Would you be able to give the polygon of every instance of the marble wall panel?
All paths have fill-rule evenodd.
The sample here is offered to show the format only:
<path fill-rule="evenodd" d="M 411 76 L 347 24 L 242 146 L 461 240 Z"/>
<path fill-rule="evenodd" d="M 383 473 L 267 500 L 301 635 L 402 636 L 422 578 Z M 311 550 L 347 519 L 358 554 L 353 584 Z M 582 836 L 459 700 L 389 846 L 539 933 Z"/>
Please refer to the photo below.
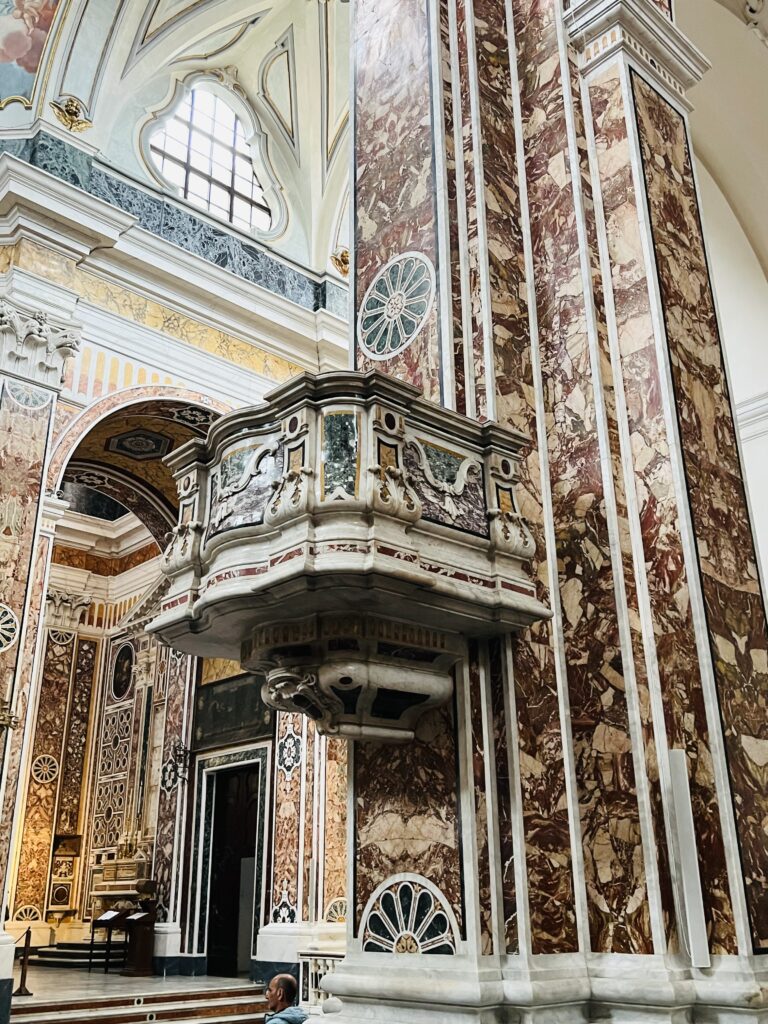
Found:
<path fill-rule="evenodd" d="M 180 742 L 186 744 L 185 724 L 191 715 L 190 657 L 164 648 L 159 662 L 158 671 L 163 677 L 166 702 L 161 778 L 155 839 L 153 875 L 158 885 L 158 900 L 164 916 L 171 915 L 168 919 L 175 919 L 172 915 L 178 912 L 177 895 L 173 888 L 174 866 L 182 856 L 181 843 L 176 830 L 179 802 L 183 797 L 184 790 L 177 775 L 166 767 L 174 761 L 174 747 Z"/>
<path fill-rule="evenodd" d="M 56 832 L 60 834 L 77 834 L 79 821 L 91 703 L 94 689 L 99 643 L 96 639 L 77 637 L 66 736 L 63 752 L 61 778 L 58 798 Z"/>
<path fill-rule="evenodd" d="M 51 546 L 50 538 L 42 535 L 33 555 L 30 577 L 30 594 L 27 626 L 19 669 L 16 679 L 16 696 L 15 711 L 21 722 L 15 730 L 5 730 L 3 755 L 7 760 L 6 786 L 0 821 L 0 879 L 3 883 L 10 856 L 10 842 L 15 810 L 22 783 L 20 770 L 26 719 L 30 704 L 31 691 L 34 679 L 33 672 L 35 648 L 38 641 L 40 616 L 44 599 L 45 582 Z"/>
<path fill-rule="evenodd" d="M 519 947 L 514 841 L 513 836 L 513 814 L 518 813 L 517 803 L 513 801 L 513 781 L 510 767 L 509 730 L 505 692 L 512 684 L 506 669 L 506 653 L 501 641 L 493 639 L 488 646 L 489 684 L 494 748 L 497 796 L 496 811 L 499 833 L 499 863 L 502 904 L 504 917 L 503 932 L 506 947 L 499 952 L 516 953 Z"/>
<path fill-rule="evenodd" d="M 75 655 L 75 632 L 49 630 L 47 634 L 31 758 L 31 773 L 27 785 L 24 819 L 14 906 L 14 914 L 22 907 L 36 907 L 44 920 L 49 866 L 54 832 L 57 793 L 61 779 L 63 736 L 62 724 L 66 719 L 70 683 Z"/>
<path fill-rule="evenodd" d="M 634 73 L 632 79 L 643 166 L 687 483 L 723 727 L 754 947 L 768 953 L 768 833 L 763 826 L 768 817 L 768 720 L 764 711 L 768 686 L 768 632 L 731 401 L 705 249 L 685 120 L 648 83 Z"/>
<path fill-rule="evenodd" d="M 625 115 L 626 106 L 616 68 L 609 68 L 589 84 L 611 268 L 611 280 L 616 316 L 621 378 L 633 464 L 632 486 L 636 500 L 645 558 L 645 580 L 653 618 L 658 676 L 669 744 L 687 750 L 690 766 L 690 781 L 706 915 L 712 952 L 735 953 L 735 938 L 704 704 L 680 530 L 680 513 L 672 470 L 646 272 L 641 241 L 637 200 L 633 185 Z"/>
<path fill-rule="evenodd" d="M 326 743 L 325 790 L 323 864 L 323 883 L 322 906 L 324 916 L 332 900 L 347 897 L 347 799 L 348 764 L 347 741 L 329 738 Z"/>
<path fill-rule="evenodd" d="M 467 413 L 467 368 L 464 344 L 461 259 L 466 235 L 459 227 L 459 209 L 464 217 L 463 148 L 460 135 L 458 150 L 456 132 L 462 130 L 462 93 L 458 82 L 454 81 L 451 41 L 451 0 L 441 0 L 439 7 L 444 128 L 445 146 L 446 194 L 448 217 L 448 238 L 450 249 L 450 328 L 452 332 L 452 349 L 455 403 L 458 411 Z"/>
<path fill-rule="evenodd" d="M 0 378 L 0 605 L 8 610 L 3 612 L 3 638 L 0 642 L 0 695 L 4 698 L 13 694 L 13 678 L 19 667 L 20 645 L 25 603 L 33 556 L 33 543 L 42 484 L 43 464 L 53 406 L 51 392 L 7 378 Z"/>
<path fill-rule="evenodd" d="M 427 0 L 401 0 L 397 3 L 369 3 L 357 5 L 354 34 L 356 140 L 354 181 L 356 289 L 354 305 L 357 310 L 374 278 L 390 259 L 408 251 L 419 251 L 435 265 L 437 261 L 436 184 L 433 160 L 429 36 Z M 376 368 L 423 388 L 426 398 L 440 401 L 440 361 L 437 312 L 434 306 L 424 327 L 411 345 L 386 361 L 376 362 Z M 373 364 L 358 346 L 356 366 L 363 368 Z"/>
<path fill-rule="evenodd" d="M 463 189 L 461 200 L 464 217 L 464 229 L 460 243 L 462 252 L 455 254 L 454 276 L 457 272 L 464 292 L 455 293 L 454 302 L 460 301 L 466 337 L 461 340 L 466 362 L 465 386 L 469 394 L 469 409 L 484 417 L 487 412 L 487 390 L 483 320 L 483 298 L 481 276 L 479 204 L 482 200 L 482 183 L 478 183 L 475 145 L 482 142 L 478 127 L 473 118 L 473 87 L 474 67 L 470 65 L 470 54 L 474 55 L 474 47 L 471 0 L 449 0 L 455 11 L 457 46 L 453 58 L 457 71 L 457 84 L 459 92 L 456 107 L 456 115 L 459 119 L 462 173 L 459 187 Z"/>
<path fill-rule="evenodd" d="M 580 283 L 579 250 L 575 236 L 576 216 L 570 177 L 567 130 L 554 2 L 512 1 L 525 162 L 523 169 L 530 217 L 535 297 L 542 365 L 548 375 L 559 370 L 557 362 L 565 353 L 567 360 L 558 377 L 544 382 L 547 432 L 552 435 L 557 410 L 565 433 L 552 455 L 562 458 L 563 485 L 552 500 L 561 499 L 559 547 L 568 555 L 569 535 L 562 536 L 562 524 L 578 471 L 580 418 L 590 415 L 583 388 L 585 335 L 583 293 Z M 552 627 L 542 623 L 513 644 L 514 674 L 521 754 L 521 774 L 533 950 L 541 954 L 576 949 L 577 939 L 563 756 Z M 498 392 L 498 418 L 535 438 L 537 428 L 536 387 L 530 344 L 521 343 L 514 337 L 504 350 L 504 386 Z M 547 557 L 542 516 L 543 481 L 539 453 L 533 445 L 521 473 L 519 497 L 523 514 L 529 519 L 537 544 L 533 565 L 541 596 L 546 598 Z M 562 567 L 571 591 L 563 595 L 572 605 L 574 626 L 589 600 L 579 588 L 577 565 L 580 557 L 579 540 L 587 538 L 591 498 L 582 515 L 582 539 L 575 533 L 576 547 Z M 590 679 L 583 651 L 574 652 L 589 694 Z M 604 662 L 599 648 L 594 654 L 597 667 Z M 581 370 L 580 380 L 570 382 L 573 369 Z M 588 480 L 594 484 L 595 468 L 589 467 Z M 573 390 L 573 412 L 567 404 Z M 576 447 L 571 463 L 571 443 Z"/>
<path fill-rule="evenodd" d="M 302 888 L 302 920 L 310 920 L 314 911 L 312 904 L 311 870 L 313 862 L 313 847 L 316 834 L 316 824 L 318 808 L 316 804 L 316 795 L 319 796 L 320 777 L 317 770 L 319 766 L 317 759 L 318 736 L 314 722 L 307 718 L 305 742 L 306 759 L 304 804 L 303 808 L 304 830 L 301 868 Z"/>
<path fill-rule="evenodd" d="M 422 874 L 441 889 L 461 924 L 465 919 L 462 897 L 461 838 L 458 799 L 459 780 L 454 736 L 455 722 L 453 709 L 450 705 L 426 714 L 419 722 L 414 743 L 403 746 L 382 745 L 373 743 L 357 744 L 354 753 L 355 863 L 355 886 L 354 901 L 356 928 L 369 897 L 378 885 L 393 874 L 407 871 Z"/>
<path fill-rule="evenodd" d="M 473 45 L 476 70 L 479 146 L 482 159 L 483 186 L 477 192 L 487 248 L 487 301 L 490 307 L 486 316 L 490 326 L 493 365 L 486 368 L 485 372 L 489 378 L 486 387 L 492 389 L 494 379 L 497 396 L 502 396 L 515 387 L 513 375 L 517 369 L 517 353 L 525 351 L 530 343 L 526 294 L 525 257 L 522 236 L 512 76 L 516 73 L 515 55 L 510 46 L 505 6 L 492 0 L 472 0 L 474 33 Z M 477 416 L 481 419 L 488 415 L 488 405 L 478 382 Z"/>
<path fill-rule="evenodd" d="M 675 917 L 669 858 L 664 821 L 646 661 L 646 654 L 641 628 L 637 586 L 634 569 L 625 483 L 622 463 L 618 411 L 612 368 L 603 282 L 600 262 L 591 172 L 587 147 L 578 56 L 570 49 L 569 62 L 580 165 L 584 223 L 589 254 L 598 349 L 596 374 L 599 378 L 612 471 L 613 498 L 615 505 L 614 528 L 620 551 L 623 590 L 633 658 L 632 668 L 643 741 L 642 758 L 649 790 L 652 825 L 652 847 L 645 856 L 655 856 L 658 872 L 661 908 L 664 929 L 668 944 L 674 940 Z"/>
<path fill-rule="evenodd" d="M 483 722 L 484 716 L 479 645 L 476 641 L 471 641 L 468 649 L 469 717 L 471 750 L 477 879 L 480 923 L 479 948 L 480 955 L 491 955 L 494 951 L 488 819 L 489 810 L 486 790 L 485 767 L 487 755 Z"/>
<path fill-rule="evenodd" d="M 54 545 L 52 561 L 57 564 L 86 570 L 100 576 L 110 577 L 119 575 L 157 556 L 159 551 L 156 543 L 152 542 L 129 554 L 112 558 L 101 556 L 85 550 L 73 548 L 58 544 Z"/>
<path fill-rule="evenodd" d="M 301 793 L 301 781 L 307 755 L 303 741 L 303 717 L 299 714 L 285 714 L 279 713 L 277 726 L 274 786 L 274 798 L 272 880 L 269 920 L 274 923 L 292 923 L 299 920 L 298 887 L 301 853 L 300 847 Z"/>

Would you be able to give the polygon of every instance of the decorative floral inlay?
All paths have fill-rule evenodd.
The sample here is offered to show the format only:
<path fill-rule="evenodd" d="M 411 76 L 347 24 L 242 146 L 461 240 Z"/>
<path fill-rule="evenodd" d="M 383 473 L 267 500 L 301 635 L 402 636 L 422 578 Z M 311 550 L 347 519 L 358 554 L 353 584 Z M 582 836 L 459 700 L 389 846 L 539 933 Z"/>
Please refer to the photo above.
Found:
<path fill-rule="evenodd" d="M 278 742 L 277 768 L 282 771 L 286 779 L 290 780 L 295 769 L 300 765 L 302 756 L 302 746 L 300 736 L 295 732 L 293 722 L 289 722 L 285 736 Z"/>
<path fill-rule="evenodd" d="M 400 881 L 387 881 L 374 893 L 363 919 L 363 950 L 369 952 L 456 955 L 456 931 L 447 902 L 440 891 L 425 879 L 415 876 L 401 877 Z"/>
<path fill-rule="evenodd" d="M 0 607 L 0 652 L 4 652 L 12 647 L 18 638 L 19 624 L 18 619 L 14 612 L 6 605 L 2 604 Z"/>
<path fill-rule="evenodd" d="M 169 795 L 177 788 L 181 779 L 180 767 L 175 758 L 171 757 L 162 765 L 160 785 L 163 792 Z"/>
<path fill-rule="evenodd" d="M 370 286 L 363 300 L 358 319 L 358 331 L 360 344 L 368 356 L 375 360 L 389 359 L 410 345 L 425 325 L 433 303 L 435 292 L 435 272 L 431 261 L 420 252 L 407 252 L 393 259 L 380 271 Z"/>
<path fill-rule="evenodd" d="M 34 780 L 42 784 L 47 784 L 55 781 L 59 773 L 59 765 L 55 757 L 49 754 L 40 754 L 34 761 L 31 769 Z"/>
<path fill-rule="evenodd" d="M 279 903 L 273 906 L 272 915 L 272 922 L 284 924 L 289 923 L 295 923 L 297 915 L 296 906 L 291 903 L 288 895 L 287 880 L 284 880 L 282 890 L 281 899 Z"/>

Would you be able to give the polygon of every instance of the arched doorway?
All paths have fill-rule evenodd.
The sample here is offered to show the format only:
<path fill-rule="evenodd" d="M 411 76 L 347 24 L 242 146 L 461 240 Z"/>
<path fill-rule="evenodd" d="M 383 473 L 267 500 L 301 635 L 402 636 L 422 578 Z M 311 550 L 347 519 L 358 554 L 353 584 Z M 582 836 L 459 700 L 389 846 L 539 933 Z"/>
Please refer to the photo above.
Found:
<path fill-rule="evenodd" d="M 98 912 L 154 884 L 160 920 L 168 916 L 178 898 L 173 870 L 180 840 L 180 795 L 177 783 L 187 751 L 195 667 L 193 660 L 159 646 L 142 631 L 142 622 L 161 577 L 160 564 L 166 536 L 177 519 L 176 486 L 163 458 L 191 439 L 203 436 L 222 410 L 201 396 L 171 388 L 138 388 L 109 396 L 72 419 L 56 441 L 47 483 L 69 505 L 56 529 L 48 579 L 45 614 L 38 641 L 36 703 L 28 750 L 23 810 L 14 851 L 15 876 L 10 911 L 17 930 L 33 923 L 34 945 L 81 941 Z"/>

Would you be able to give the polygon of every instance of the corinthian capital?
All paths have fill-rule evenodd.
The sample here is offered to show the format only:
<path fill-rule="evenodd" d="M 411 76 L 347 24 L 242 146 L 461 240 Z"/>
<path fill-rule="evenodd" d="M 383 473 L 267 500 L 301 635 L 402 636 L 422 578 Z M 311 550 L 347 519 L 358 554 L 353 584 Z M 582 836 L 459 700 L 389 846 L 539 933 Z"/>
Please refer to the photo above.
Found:
<path fill-rule="evenodd" d="M 0 372 L 5 372 L 51 389 L 58 390 L 62 384 L 66 362 L 78 352 L 80 344 L 80 325 L 57 326 L 49 323 L 46 313 L 39 311 L 27 312 L 5 297 L 0 296 Z"/>

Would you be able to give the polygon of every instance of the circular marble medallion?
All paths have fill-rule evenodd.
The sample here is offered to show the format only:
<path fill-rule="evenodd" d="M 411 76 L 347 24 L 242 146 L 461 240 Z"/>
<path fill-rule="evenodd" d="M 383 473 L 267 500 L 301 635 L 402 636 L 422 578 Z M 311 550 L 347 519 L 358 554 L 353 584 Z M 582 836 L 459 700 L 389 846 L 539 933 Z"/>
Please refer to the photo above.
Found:
<path fill-rule="evenodd" d="M 435 273 L 433 263 L 420 252 L 407 252 L 391 260 L 375 277 L 364 297 L 358 318 L 358 338 L 363 351 L 373 360 L 386 360 L 400 353 L 413 342 L 425 325 L 433 305 L 435 293 Z"/>
<path fill-rule="evenodd" d="M 39 783 L 44 784 L 51 783 L 57 778 L 59 771 L 59 766 L 57 760 L 51 754 L 40 754 L 34 761 L 31 769 L 33 778 Z"/>
<path fill-rule="evenodd" d="M 11 648 L 18 638 L 19 624 L 18 620 L 14 612 L 8 606 L 0 604 L 0 653 L 5 651 Z"/>

